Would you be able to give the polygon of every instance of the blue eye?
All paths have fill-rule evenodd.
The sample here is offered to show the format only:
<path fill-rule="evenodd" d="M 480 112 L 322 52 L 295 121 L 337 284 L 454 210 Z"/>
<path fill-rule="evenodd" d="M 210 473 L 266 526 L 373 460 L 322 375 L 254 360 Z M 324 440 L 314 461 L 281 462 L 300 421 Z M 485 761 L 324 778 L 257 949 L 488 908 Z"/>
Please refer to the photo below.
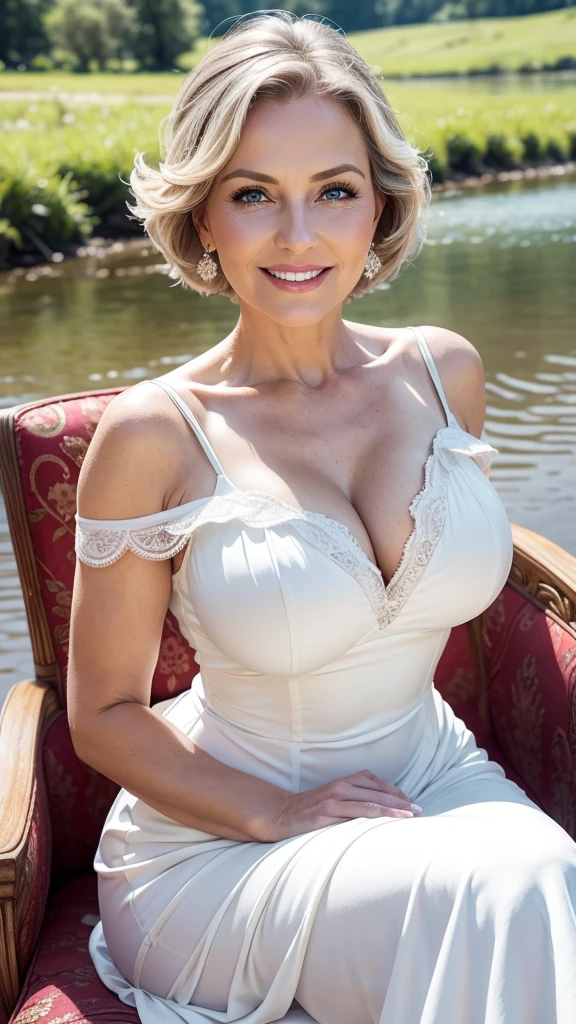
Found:
<path fill-rule="evenodd" d="M 359 194 L 357 189 L 350 185 L 344 182 L 334 182 L 324 187 L 323 196 L 328 196 L 330 203 L 335 203 L 344 202 L 356 198 Z M 344 193 L 344 194 L 331 199 L 329 193 L 338 193 L 336 192 Z"/>
<path fill-rule="evenodd" d="M 356 198 L 359 192 L 352 185 L 335 183 L 325 187 L 321 195 L 322 198 L 327 197 L 331 204 L 343 202 Z M 244 206 L 253 205 L 263 205 L 259 200 L 266 197 L 263 189 L 256 187 L 244 186 L 232 194 L 231 199 L 235 201 L 240 201 Z M 258 201 L 252 201 L 249 197 L 258 197 Z M 343 195 L 330 195 L 330 193 L 343 193 Z"/>
<path fill-rule="evenodd" d="M 260 196 L 263 194 L 261 190 L 252 188 L 253 189 L 248 189 L 242 193 L 233 198 L 243 198 L 247 196 Z M 258 205 L 249 202 L 244 205 Z"/>

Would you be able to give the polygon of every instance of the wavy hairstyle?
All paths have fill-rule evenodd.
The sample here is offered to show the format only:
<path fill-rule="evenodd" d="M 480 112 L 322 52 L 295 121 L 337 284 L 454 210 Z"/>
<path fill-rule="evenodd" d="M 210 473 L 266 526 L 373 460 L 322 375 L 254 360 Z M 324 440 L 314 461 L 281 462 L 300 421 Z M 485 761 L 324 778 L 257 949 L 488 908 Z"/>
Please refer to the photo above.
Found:
<path fill-rule="evenodd" d="M 261 96 L 285 102 L 311 95 L 328 95 L 341 101 L 363 131 L 375 188 L 387 198 L 373 237 L 376 252 L 383 266 L 370 281 L 362 274 L 345 301 L 358 297 L 398 275 L 403 264 L 417 255 L 425 238 L 419 214 L 432 197 L 426 158 L 406 138 L 376 75 L 343 34 L 326 24 L 279 9 L 236 22 L 190 72 L 177 93 L 173 110 L 160 124 L 163 158 L 156 169 L 147 164 L 142 153 L 137 153 L 129 184 L 137 204 L 127 204 L 171 269 L 169 276 L 205 295 L 223 294 L 236 304 L 239 299 L 220 268 L 211 282 L 204 282 L 196 270 L 203 251 L 191 214 L 207 198 L 216 176 L 231 157 L 239 141 L 248 111 Z"/>

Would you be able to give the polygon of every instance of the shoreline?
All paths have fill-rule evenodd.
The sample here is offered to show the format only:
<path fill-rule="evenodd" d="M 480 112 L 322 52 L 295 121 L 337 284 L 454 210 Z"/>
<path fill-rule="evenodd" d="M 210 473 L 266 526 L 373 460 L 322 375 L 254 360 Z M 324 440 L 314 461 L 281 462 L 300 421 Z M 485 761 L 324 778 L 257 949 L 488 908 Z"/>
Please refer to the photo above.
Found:
<path fill-rule="evenodd" d="M 576 57 L 574 57 L 574 66 L 561 68 L 547 67 L 521 68 L 477 69 L 446 71 L 415 71 L 408 73 L 389 73 L 377 75 L 385 83 L 389 81 L 408 85 L 412 82 L 421 83 L 428 80 L 436 82 L 457 80 L 461 83 L 471 80 L 485 79 L 491 81 L 509 79 L 515 81 L 522 81 L 541 76 L 545 78 L 553 76 L 560 82 L 576 82 Z M 20 89 L 2 88 L 2 72 L 0 72 L 0 104 L 4 103 L 29 101 L 41 101 L 59 95 L 79 97 L 91 97 L 98 96 L 100 100 L 115 104 L 124 102 L 128 99 L 141 104 L 169 104 L 171 97 L 169 93 L 107 92 L 98 93 L 90 90 L 84 93 L 75 88 L 70 90 L 63 87 L 52 86 L 52 92 L 39 88 L 24 88 Z M 130 73 L 110 72 L 101 72 L 120 84 L 126 79 L 137 80 L 139 72 Z M 184 77 L 190 72 L 182 69 L 178 72 Z M 38 72 L 20 72 L 22 76 Z M 45 72 L 47 78 L 53 73 Z M 149 75 L 148 71 L 141 75 Z"/>
<path fill-rule="evenodd" d="M 138 248 L 153 245 L 143 231 L 121 234 L 116 230 L 107 235 L 103 224 L 99 232 L 79 244 L 63 246 L 61 251 L 52 253 L 52 259 L 48 259 L 46 253 L 38 252 L 36 260 L 29 252 L 22 261 L 16 261 L 0 267 L 0 278 L 18 271 L 18 276 L 25 276 L 27 271 L 41 266 L 54 267 L 73 259 L 90 255 L 104 256 L 116 245 L 126 246 L 132 244 Z M 439 194 L 464 189 L 477 189 L 496 184 L 517 181 L 531 181 L 553 177 L 560 177 L 576 173 L 576 161 L 571 160 L 558 164 L 544 164 L 502 171 L 486 171 L 477 175 L 463 175 L 432 184 L 432 194 Z"/>
<path fill-rule="evenodd" d="M 487 170 L 481 174 L 470 176 L 463 176 L 456 178 L 446 178 L 443 182 L 433 183 L 432 192 L 441 192 L 458 188 L 477 188 L 499 182 L 506 183 L 510 181 L 532 180 L 557 176 L 563 176 L 576 172 L 576 161 L 569 160 L 561 163 L 537 165 L 500 171 L 493 170 Z"/>

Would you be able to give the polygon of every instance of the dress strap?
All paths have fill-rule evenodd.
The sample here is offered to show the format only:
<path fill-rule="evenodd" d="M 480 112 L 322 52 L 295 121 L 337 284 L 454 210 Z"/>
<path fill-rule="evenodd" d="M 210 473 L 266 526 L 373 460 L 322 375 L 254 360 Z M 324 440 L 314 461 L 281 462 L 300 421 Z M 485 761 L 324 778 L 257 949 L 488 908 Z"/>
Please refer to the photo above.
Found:
<path fill-rule="evenodd" d="M 444 391 L 436 365 L 427 342 L 421 329 L 417 327 L 411 326 L 408 329 L 412 330 L 416 336 L 421 353 L 426 364 L 443 406 L 448 423 L 454 418 L 448 405 Z"/>
<path fill-rule="evenodd" d="M 149 382 L 154 383 L 161 387 L 169 396 L 192 428 L 217 474 L 225 476 L 223 468 L 214 450 L 195 415 L 174 387 L 166 382 L 153 377 Z"/>

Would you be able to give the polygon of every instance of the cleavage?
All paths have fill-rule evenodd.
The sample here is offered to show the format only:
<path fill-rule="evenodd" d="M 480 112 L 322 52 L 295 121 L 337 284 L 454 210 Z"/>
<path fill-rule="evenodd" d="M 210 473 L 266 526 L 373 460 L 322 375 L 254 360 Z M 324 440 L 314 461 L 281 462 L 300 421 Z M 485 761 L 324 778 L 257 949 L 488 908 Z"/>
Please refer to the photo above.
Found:
<path fill-rule="evenodd" d="M 391 512 L 386 516 L 375 514 L 378 521 L 378 529 L 384 539 L 393 532 L 402 536 L 401 543 L 396 542 L 394 558 L 390 557 L 390 545 L 386 551 L 386 559 L 378 557 L 371 534 L 363 518 L 350 501 L 347 508 L 353 515 L 342 514 L 338 508 L 330 513 L 316 506 L 323 501 L 307 501 L 297 504 L 292 497 L 284 497 L 275 484 L 284 482 L 279 476 L 261 472 L 262 463 L 253 465 L 256 470 L 249 473 L 251 486 L 242 486 L 225 474 L 226 478 L 237 492 L 267 494 L 287 506 L 321 516 L 342 525 L 363 550 L 366 556 L 381 572 L 385 587 L 389 585 L 400 569 L 408 542 L 414 532 L 415 524 L 409 510 L 414 499 L 425 487 L 425 465 L 432 453 L 436 436 L 445 426 L 441 425 L 433 436 L 427 451 L 420 459 L 419 479 L 415 473 L 416 481 L 410 487 L 392 483 L 390 490 L 403 491 L 399 500 L 402 504 L 401 523 L 399 519 L 400 513 Z M 184 555 L 184 550 L 173 557 L 174 572 L 178 571 Z M 338 490 L 341 496 L 345 497 L 333 483 L 332 490 Z M 403 473 L 401 479 L 403 484 L 407 475 Z"/>

